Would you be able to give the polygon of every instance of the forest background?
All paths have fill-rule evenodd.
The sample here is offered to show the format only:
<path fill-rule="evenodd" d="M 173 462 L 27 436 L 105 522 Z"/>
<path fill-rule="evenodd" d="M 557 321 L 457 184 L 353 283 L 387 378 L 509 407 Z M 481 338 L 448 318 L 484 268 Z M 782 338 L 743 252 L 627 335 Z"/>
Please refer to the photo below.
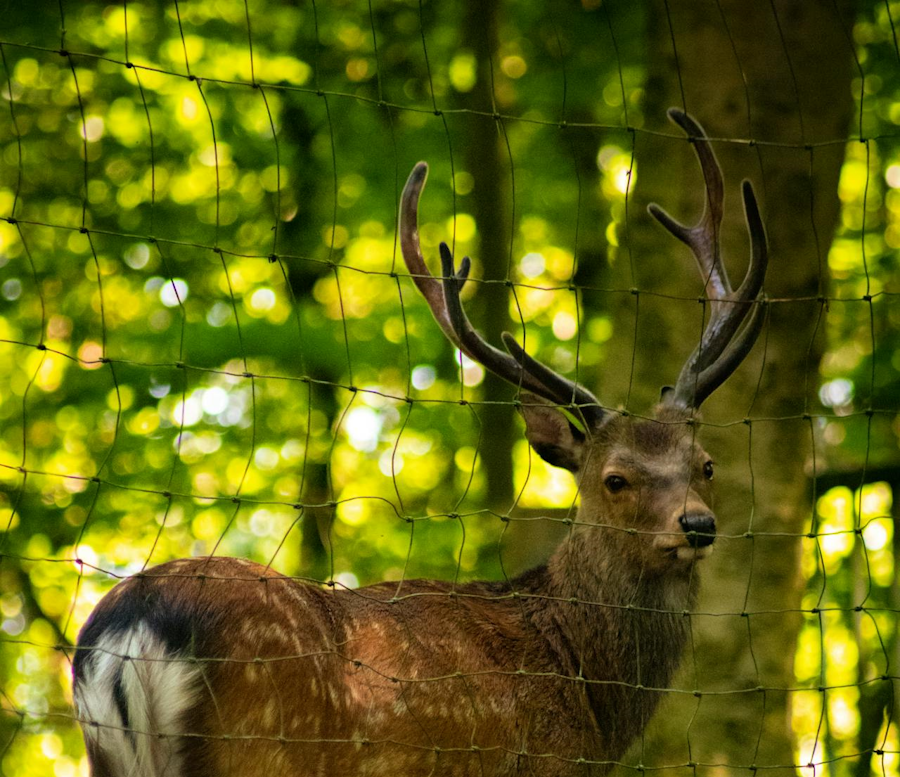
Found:
<path fill-rule="evenodd" d="M 475 259 L 467 309 L 491 342 L 508 328 L 538 357 L 596 390 L 607 405 L 645 414 L 695 343 L 708 311 L 692 258 L 645 215 L 650 200 L 689 221 L 706 197 L 689 142 L 664 117 L 669 105 L 683 106 L 705 126 L 725 169 L 727 192 L 722 242 L 733 277 L 742 273 L 747 249 L 737 183 L 749 177 L 759 192 L 771 248 L 767 329 L 752 357 L 704 409 L 702 434 L 718 463 L 720 535 L 691 624 L 691 646 L 678 682 L 621 771 L 666 767 L 679 773 L 898 774 L 900 548 L 893 495 L 900 481 L 900 54 L 896 34 L 900 3 L 871 0 L 658 0 L 567 3 L 235 0 L 113 3 L 8 3 L 0 27 L 0 457 L 0 771 L 9 776 L 88 773 L 70 696 L 71 645 L 93 606 L 120 578 L 173 557 L 214 553 L 250 557 L 300 578 L 353 588 L 383 579 L 508 577 L 544 559 L 564 534 L 578 496 L 571 477 L 531 456 L 514 412 L 515 389 L 495 381 L 444 342 L 400 261 L 395 230 L 399 191 L 415 161 L 428 160 L 431 172 L 420 215 L 422 245 L 432 260 L 441 239 Z"/>

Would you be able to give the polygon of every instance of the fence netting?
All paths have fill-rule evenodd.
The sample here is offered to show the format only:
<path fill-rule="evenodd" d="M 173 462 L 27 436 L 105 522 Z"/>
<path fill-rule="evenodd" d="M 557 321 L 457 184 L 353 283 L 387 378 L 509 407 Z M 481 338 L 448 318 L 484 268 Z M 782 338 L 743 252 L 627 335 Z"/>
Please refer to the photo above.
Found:
<path fill-rule="evenodd" d="M 268 733 L 217 727 L 196 734 L 233 747 L 263 737 L 272 771 L 284 752 L 371 753 L 399 773 L 476 774 L 638 773 L 900 775 L 897 487 L 900 396 L 900 124 L 898 3 L 599 2 L 580 3 L 288 2 L 273 0 L 102 4 L 60 1 L 5 9 L 0 35 L 0 769 L 9 776 L 88 774 L 80 725 L 92 725 L 73 705 L 71 676 L 77 634 L 103 596 L 124 579 L 176 558 L 226 556 L 251 560 L 330 595 L 395 600 L 410 607 L 406 636 L 369 634 L 391 653 L 457 640 L 453 659 L 419 660 L 392 678 L 337 644 L 321 659 L 402 687 L 401 697 L 468 704 L 463 745 L 434 731 L 381 736 L 373 694 L 352 733 L 335 737 L 284 720 L 276 682 L 245 696 L 248 719 L 270 713 Z M 498 348 L 505 329 L 548 366 L 594 391 L 611 414 L 645 419 L 698 341 L 712 310 L 691 255 L 646 215 L 651 200 L 691 225 L 707 196 L 691 140 L 665 118 L 670 105 L 683 108 L 706 128 L 725 175 L 724 259 L 734 279 L 742 278 L 749 251 L 739 189 L 745 177 L 756 187 L 771 247 L 764 329 L 750 357 L 689 423 L 716 463 L 715 554 L 696 566 L 700 599 L 659 606 L 688 624 L 680 669 L 664 687 L 628 680 L 620 691 L 653 699 L 654 714 L 616 758 L 527 746 L 552 725 L 552 703 L 539 694 L 518 709 L 519 746 L 497 745 L 488 719 L 508 702 L 501 680 L 540 674 L 524 657 L 518 669 L 474 668 L 467 627 L 453 609 L 421 600 L 478 599 L 490 619 L 490 601 L 563 604 L 557 593 L 535 594 L 522 581 L 585 523 L 579 485 L 569 471 L 546 464 L 529 446 L 516 410 L 532 401 L 521 389 L 497 379 L 446 341 L 404 265 L 396 227 L 402 187 L 417 161 L 429 162 L 429 178 L 419 206 L 419 240 L 432 273 L 440 277 L 439 243 L 473 259 L 462 297 L 475 327 Z M 565 603 L 631 629 L 653 609 L 589 595 Z M 583 724 L 590 728 L 590 698 L 611 685 L 576 666 L 557 680 L 584 688 Z M 606 634 L 575 650 L 583 666 L 605 657 Z M 626 725 L 614 717 L 595 722 L 605 732 Z M 637 541 L 659 533 L 636 524 Z M 251 670 L 278 673 L 261 657 Z"/>

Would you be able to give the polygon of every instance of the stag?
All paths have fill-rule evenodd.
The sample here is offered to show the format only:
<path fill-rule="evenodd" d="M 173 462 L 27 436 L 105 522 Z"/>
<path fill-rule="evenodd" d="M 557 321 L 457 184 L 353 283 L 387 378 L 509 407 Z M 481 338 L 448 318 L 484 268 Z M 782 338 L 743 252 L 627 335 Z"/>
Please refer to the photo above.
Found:
<path fill-rule="evenodd" d="M 738 290 L 733 290 L 721 260 L 718 240 L 724 197 L 722 173 L 702 127 L 684 112 L 672 108 L 668 115 L 693 141 L 707 192 L 705 211 L 695 227 L 684 226 L 653 204 L 649 211 L 669 232 L 692 249 L 710 299 L 710 320 L 673 387 L 666 387 L 651 419 L 610 411 L 589 391 L 535 360 L 507 333 L 504 352 L 485 342 L 469 322 L 459 298 L 471 264 L 465 257 L 457 270 L 449 247 L 440 245 L 441 279 L 428 273 L 417 234 L 417 207 L 428 174 L 425 163 L 415 165 L 402 195 L 398 229 L 405 263 L 443 332 L 460 351 L 517 387 L 528 440 L 538 456 L 577 475 L 581 503 L 568 535 L 546 563 L 506 582 L 453 583 L 411 579 L 350 590 L 301 583 L 247 560 L 214 557 L 174 560 L 119 583 L 98 605 L 80 634 L 73 666 L 75 700 L 94 777 L 205 775 L 604 775 L 642 730 L 677 666 L 698 581 L 693 565 L 711 552 L 717 528 L 711 505 L 712 461 L 697 441 L 693 421 L 702 402 L 731 374 L 753 346 L 763 323 L 761 290 L 767 265 L 766 237 L 751 185 L 743 182 L 743 200 L 751 247 L 750 265 Z"/>

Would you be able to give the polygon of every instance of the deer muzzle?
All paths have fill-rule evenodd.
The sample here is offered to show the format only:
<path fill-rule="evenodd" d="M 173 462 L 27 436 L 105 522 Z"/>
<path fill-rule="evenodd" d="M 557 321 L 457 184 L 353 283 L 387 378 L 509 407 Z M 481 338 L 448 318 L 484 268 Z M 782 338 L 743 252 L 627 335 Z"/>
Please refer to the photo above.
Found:
<path fill-rule="evenodd" d="M 715 540 L 716 530 L 715 516 L 708 512 L 686 512 L 678 519 L 682 529 L 686 534 L 689 545 L 694 548 L 704 548 L 712 545 Z"/>

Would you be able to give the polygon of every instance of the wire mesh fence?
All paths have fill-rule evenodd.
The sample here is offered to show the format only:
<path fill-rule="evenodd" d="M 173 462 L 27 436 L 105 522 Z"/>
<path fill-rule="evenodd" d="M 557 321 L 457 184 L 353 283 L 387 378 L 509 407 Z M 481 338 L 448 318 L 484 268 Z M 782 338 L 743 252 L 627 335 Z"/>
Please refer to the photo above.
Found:
<path fill-rule="evenodd" d="M 209 687 L 218 720 L 192 721 L 183 748 L 207 747 L 238 773 L 245 756 L 278 771 L 322 757 L 337 771 L 476 774 L 683 770 L 706 773 L 772 771 L 869 775 L 897 773 L 897 551 L 898 215 L 896 3 L 778 3 L 751 9 L 724 0 L 710 3 L 430 4 L 232 2 L 111 5 L 50 3 L 10 11 L 0 34 L 4 112 L 0 125 L 0 687 L 3 772 L 16 775 L 88 773 L 79 724 L 121 730 L 123 752 L 144 734 L 172 734 L 175 722 L 92 716 L 73 706 L 71 676 L 78 630 L 115 583 L 175 558 L 227 556 L 251 560 L 305 585 L 303 597 L 337 597 L 354 618 L 395 604 L 401 614 L 344 643 L 290 648 L 318 626 L 293 621 L 271 586 L 229 565 L 224 574 L 168 567 L 172 589 L 193 597 L 199 574 L 218 579 L 236 625 L 230 658 L 221 643 L 194 655 L 206 672 L 232 677 L 228 692 Z M 610 416 L 645 419 L 703 332 L 712 307 L 690 256 L 645 215 L 652 200 L 690 224 L 708 196 L 689 141 L 664 118 L 678 104 L 706 126 L 726 176 L 722 252 L 733 277 L 743 274 L 747 238 L 737 195 L 742 177 L 757 187 L 770 244 L 766 327 L 751 357 L 686 427 L 716 460 L 717 552 L 687 573 L 702 578 L 700 598 L 644 602 L 653 571 L 638 564 L 631 589 L 544 590 L 534 584 L 552 551 L 590 524 L 609 558 L 627 537 L 639 548 L 668 532 L 635 523 L 624 528 L 585 510 L 575 477 L 534 455 L 515 416 L 533 400 L 445 342 L 405 267 L 395 227 L 403 183 L 416 162 L 427 159 L 431 175 L 419 209 L 419 241 L 434 274 L 441 241 L 474 259 L 462 296 L 477 328 L 497 347 L 505 329 L 545 364 L 596 391 Z M 511 612 L 546 612 L 588 631 L 561 670 L 510 625 Z M 321 697 L 294 722 L 286 693 L 312 675 L 341 695 L 346 675 L 366 690 L 352 702 Z M 637 678 L 611 669 L 609 624 L 637 633 Z M 679 674 L 651 681 L 674 658 L 654 644 L 661 622 L 678 621 L 686 640 Z M 146 668 L 195 666 L 174 653 L 142 662 Z M 97 647 L 120 670 L 127 643 Z M 574 700 L 571 720 L 555 715 L 554 697 Z M 288 649 L 265 653 L 262 644 L 283 637 Z M 473 623 L 499 632 L 487 644 Z"/>

